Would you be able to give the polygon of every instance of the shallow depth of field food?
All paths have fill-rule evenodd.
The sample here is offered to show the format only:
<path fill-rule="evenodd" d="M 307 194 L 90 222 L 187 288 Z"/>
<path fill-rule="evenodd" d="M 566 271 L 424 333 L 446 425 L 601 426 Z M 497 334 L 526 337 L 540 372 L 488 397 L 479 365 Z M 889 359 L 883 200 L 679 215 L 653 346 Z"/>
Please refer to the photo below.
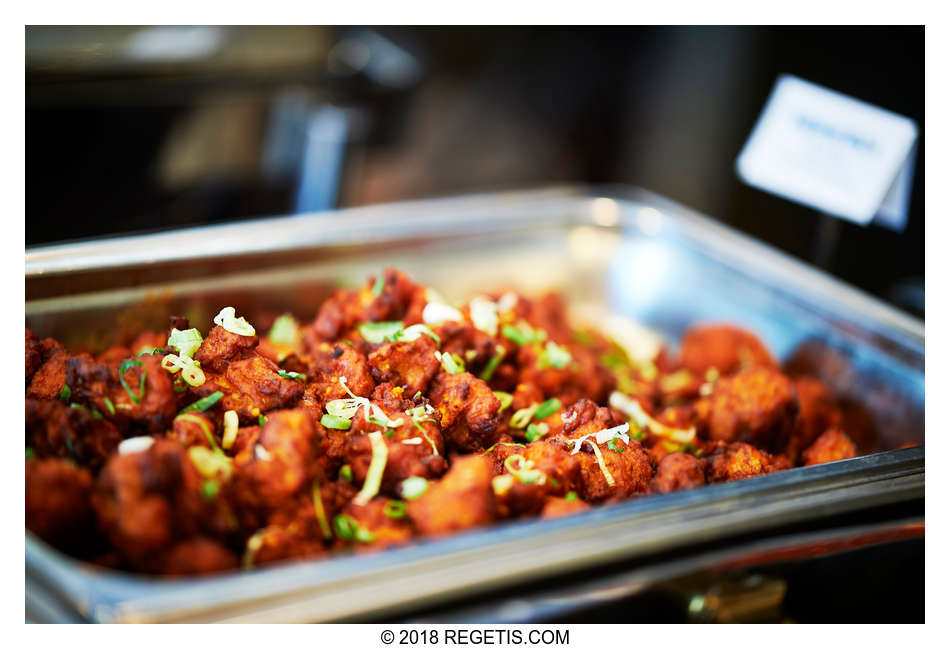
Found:
<path fill-rule="evenodd" d="M 326 558 L 341 552 L 366 552 L 515 518 L 566 516 L 611 503 L 853 457 L 859 452 L 848 433 L 848 418 L 827 387 L 812 377 L 787 375 L 756 335 L 731 325 L 698 323 L 683 336 L 678 349 L 660 349 L 653 358 L 633 358 L 620 345 L 593 329 L 571 327 L 560 295 L 524 296 L 511 291 L 486 292 L 454 306 L 397 270 L 388 269 L 357 290 L 338 290 L 305 321 L 287 314 L 256 323 L 223 303 L 213 322 L 190 322 L 171 313 L 166 331 L 146 331 L 95 356 L 64 349 L 57 341 L 26 331 L 26 527 L 67 554 L 116 569 L 166 575 L 213 573 L 292 559 Z"/>

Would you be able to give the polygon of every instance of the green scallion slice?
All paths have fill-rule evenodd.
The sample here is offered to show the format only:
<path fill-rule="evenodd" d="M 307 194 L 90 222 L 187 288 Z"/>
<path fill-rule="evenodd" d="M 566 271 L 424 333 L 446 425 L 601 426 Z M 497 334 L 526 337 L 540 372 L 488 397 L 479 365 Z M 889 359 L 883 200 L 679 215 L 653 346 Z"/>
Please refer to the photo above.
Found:
<path fill-rule="evenodd" d="M 530 423 L 527 427 L 526 432 L 526 438 L 528 442 L 533 442 L 540 438 L 544 436 L 544 431 L 540 429 L 538 425 L 534 423 Z"/>
<path fill-rule="evenodd" d="M 389 500 L 384 507 L 383 512 L 385 515 L 391 518 L 398 519 L 405 517 L 407 512 L 407 506 L 404 501 L 394 500 Z"/>
<path fill-rule="evenodd" d="M 191 358 L 201 345 L 203 341 L 203 337 L 197 328 L 188 329 L 183 331 L 173 328 L 168 339 L 168 346 L 175 347 L 179 355 Z"/>
<path fill-rule="evenodd" d="M 128 359 L 121 362 L 119 369 L 119 378 L 122 386 L 131 398 L 133 402 L 140 404 L 144 397 L 145 388 L 146 374 L 143 369 L 141 375 L 139 389 L 140 394 L 136 396 L 126 383 L 125 378 L 126 371 L 132 367 L 137 366 L 144 366 L 144 361 L 132 359 Z"/>
<path fill-rule="evenodd" d="M 510 407 L 513 401 L 513 397 L 510 393 L 499 391 L 492 392 L 501 404 L 498 411 L 499 413 L 505 410 Z"/>
<path fill-rule="evenodd" d="M 509 325 L 502 326 L 502 336 L 521 346 L 536 342 L 541 342 L 546 339 L 546 332 L 540 329 L 533 329 L 529 326 L 525 324 L 519 326 Z"/>
<path fill-rule="evenodd" d="M 211 500 L 215 498 L 219 491 L 219 486 L 217 482 L 213 480 L 206 480 L 201 487 L 201 494 L 204 499 Z"/>
<path fill-rule="evenodd" d="M 378 275 L 375 279 L 372 289 L 372 294 L 375 296 L 380 296 L 384 288 L 384 279 L 383 275 Z"/>
<path fill-rule="evenodd" d="M 265 415 L 259 413 L 258 418 L 258 425 L 263 427 L 266 422 L 266 418 Z"/>
<path fill-rule="evenodd" d="M 535 419 L 540 420 L 552 415 L 560 409 L 562 404 L 558 398 L 551 398 L 539 405 L 533 416 Z"/>
<path fill-rule="evenodd" d="M 351 483 L 353 479 L 353 475 L 351 466 L 347 464 L 342 466 L 339 471 L 339 478 L 344 480 Z"/>
<path fill-rule="evenodd" d="M 107 396 L 104 400 L 106 407 L 109 412 L 110 416 L 114 416 L 116 411 L 113 402 Z"/>
<path fill-rule="evenodd" d="M 344 540 L 352 540 L 355 536 L 356 530 L 359 526 L 356 520 L 351 516 L 344 514 L 338 514 L 333 519 L 332 523 L 334 531 L 338 537 Z"/>
<path fill-rule="evenodd" d="M 361 324 L 358 329 L 361 335 L 367 342 L 374 343 L 382 343 L 391 338 L 403 329 L 403 323 L 400 321 L 387 321 L 383 322 L 370 322 Z"/>
<path fill-rule="evenodd" d="M 64 383 L 63 387 L 59 395 L 59 399 L 64 402 L 68 403 L 71 397 L 71 390 L 69 385 Z"/>
<path fill-rule="evenodd" d="M 297 380 L 306 380 L 307 376 L 304 374 L 292 371 L 287 371 L 280 369 L 282 370 L 278 370 L 278 374 L 282 377 Z"/>
<path fill-rule="evenodd" d="M 280 316 L 276 318 L 268 334 L 268 338 L 272 341 L 280 344 L 293 345 L 297 343 L 299 338 L 299 332 L 297 323 L 294 317 L 288 313 Z"/>
<path fill-rule="evenodd" d="M 222 399 L 223 395 L 222 391 L 217 391 L 193 403 L 182 410 L 181 410 L 179 414 L 184 414 L 189 412 L 198 411 L 204 412 L 213 406 Z"/>
<path fill-rule="evenodd" d="M 572 358 L 570 353 L 566 348 L 551 341 L 549 341 L 540 355 L 538 361 L 538 366 L 542 369 L 549 366 L 559 369 L 563 369 L 571 362 Z"/>
<path fill-rule="evenodd" d="M 414 476 L 401 481 L 399 493 L 407 500 L 413 500 L 423 495 L 426 491 L 428 487 L 428 482 L 425 478 Z"/>
<path fill-rule="evenodd" d="M 500 345 L 496 347 L 496 353 L 489 361 L 479 376 L 480 379 L 486 382 L 490 381 L 506 353 L 505 348 Z"/>
<path fill-rule="evenodd" d="M 573 501 L 578 500 L 578 496 L 576 492 L 573 491 L 566 493 L 565 500 L 569 502 Z"/>
<path fill-rule="evenodd" d="M 324 414 L 321 419 L 321 423 L 324 427 L 339 430 L 348 430 L 351 425 L 351 421 L 347 419 L 329 414 Z"/>

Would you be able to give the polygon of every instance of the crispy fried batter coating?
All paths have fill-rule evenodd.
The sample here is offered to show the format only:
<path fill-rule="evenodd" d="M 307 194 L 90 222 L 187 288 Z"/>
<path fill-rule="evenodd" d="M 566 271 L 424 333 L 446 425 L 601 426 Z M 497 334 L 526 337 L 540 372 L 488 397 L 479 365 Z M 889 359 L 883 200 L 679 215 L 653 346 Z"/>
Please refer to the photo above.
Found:
<path fill-rule="evenodd" d="M 70 408 L 61 402 L 41 399 L 26 399 L 26 442 L 39 457 L 55 456 L 74 460 L 94 470 L 98 470 L 116 449 L 123 438 L 114 424 L 106 419 L 94 417 L 88 408 Z"/>
<path fill-rule="evenodd" d="M 277 508 L 302 488 L 310 485 L 313 479 L 320 477 L 319 451 L 323 437 L 305 409 L 279 411 L 269 414 L 260 434 L 259 444 L 255 446 L 253 451 L 236 458 L 234 482 L 236 499 L 241 505 L 253 508 Z"/>
<path fill-rule="evenodd" d="M 589 510 L 591 506 L 579 498 L 568 500 L 564 498 L 552 497 L 547 499 L 544 506 L 541 511 L 540 516 L 543 518 L 558 518 Z"/>
<path fill-rule="evenodd" d="M 765 368 L 757 368 L 724 378 L 717 382 L 710 397 L 697 407 L 700 417 L 705 419 L 710 439 L 724 442 L 741 441 L 778 449 L 783 448 L 794 426 L 798 405 L 790 380 L 777 371 Z"/>
<path fill-rule="evenodd" d="M 438 348 L 434 340 L 426 335 L 422 335 L 413 342 L 384 343 L 369 355 L 368 360 L 374 379 L 380 383 L 387 382 L 404 387 L 409 395 L 426 391 L 431 380 L 440 369 L 440 361 L 434 356 Z"/>
<path fill-rule="evenodd" d="M 440 422 L 444 438 L 450 449 L 466 452 L 483 450 L 497 441 L 501 417 L 498 412 L 501 406 L 500 402 L 486 383 L 467 372 L 452 374 L 443 371 L 434 378 L 430 394 L 433 405 L 441 412 Z"/>
<path fill-rule="evenodd" d="M 342 509 L 343 514 L 351 517 L 368 536 L 361 535 L 357 538 L 350 540 L 357 552 L 373 551 L 393 546 L 407 543 L 413 536 L 412 528 L 406 514 L 393 508 L 389 507 L 390 500 L 386 498 L 374 498 L 364 506 L 349 502 Z M 399 513 L 398 517 L 391 515 Z"/>
<path fill-rule="evenodd" d="M 194 359 L 200 363 L 203 370 L 223 374 L 228 368 L 229 363 L 249 357 L 259 342 L 258 336 L 245 336 L 228 331 L 223 326 L 217 325 L 211 329 L 194 355 Z"/>
<path fill-rule="evenodd" d="M 224 410 L 235 410 L 243 419 L 255 419 L 259 414 L 275 409 L 292 405 L 303 396 L 304 388 L 302 381 L 280 375 L 278 366 L 268 359 L 260 356 L 255 356 L 246 359 L 232 362 L 228 365 L 225 375 L 225 382 L 216 381 L 218 385 L 231 388 L 221 400 L 221 405 Z"/>
<path fill-rule="evenodd" d="M 43 349 L 39 338 L 28 328 L 25 331 L 25 376 L 27 386 L 35 373 L 43 363 Z"/>
<path fill-rule="evenodd" d="M 51 399 L 57 398 L 60 394 L 66 381 L 66 367 L 69 357 L 65 350 L 60 349 L 53 349 L 49 355 L 34 373 L 26 392 L 27 397 Z"/>
<path fill-rule="evenodd" d="M 680 452 L 674 452 L 667 455 L 658 463 L 656 473 L 650 484 L 650 491 L 656 493 L 665 493 L 697 487 L 706 483 L 702 463 L 693 455 Z"/>
<path fill-rule="evenodd" d="M 27 461 L 25 470 L 26 480 L 26 527 L 52 545 L 66 548 L 77 545 L 92 532 L 94 522 L 90 500 L 94 478 L 90 471 L 65 460 L 51 458 Z"/>
<path fill-rule="evenodd" d="M 367 358 L 352 346 L 341 343 L 319 343 L 314 350 L 310 362 L 311 381 L 307 386 L 303 402 L 309 406 L 322 409 L 327 402 L 337 399 L 348 398 L 347 388 L 358 396 L 368 397 L 376 387 Z M 345 380 L 346 388 L 340 383 L 341 376 Z"/>
<path fill-rule="evenodd" d="M 100 474 L 92 501 L 101 528 L 108 536 L 113 546 L 133 565 L 147 563 L 151 557 L 186 532 L 196 529 L 195 521 L 189 518 L 186 494 L 190 485 L 196 489 L 202 480 L 180 446 L 171 440 L 156 440 L 147 451 L 125 455 L 114 455 Z"/>
<path fill-rule="evenodd" d="M 705 375 L 707 370 L 714 368 L 722 375 L 758 367 L 775 368 L 776 364 L 770 353 L 757 336 L 745 330 L 729 325 L 700 325 L 690 328 L 684 335 L 681 342 L 680 357 L 683 367 L 698 375 Z"/>
<path fill-rule="evenodd" d="M 773 465 L 775 461 L 770 454 L 746 443 L 740 442 L 733 443 L 717 445 L 710 455 L 702 459 L 707 482 L 712 483 L 732 481 L 763 475 L 779 469 Z"/>
<path fill-rule="evenodd" d="M 413 283 L 404 273 L 388 267 L 384 272 L 378 296 L 374 291 L 376 284 L 376 278 L 370 278 L 365 285 L 356 291 L 340 289 L 335 291 L 321 306 L 312 327 L 305 332 L 305 344 L 312 347 L 321 341 L 334 341 L 344 337 L 345 333 L 361 323 L 368 322 L 403 320 L 421 287 Z"/>
<path fill-rule="evenodd" d="M 614 442 L 620 452 L 610 449 L 607 443 L 598 445 L 607 471 L 615 484 L 610 484 L 592 449 L 593 439 L 589 439 L 582 446 L 580 452 L 575 455 L 581 466 L 581 484 L 578 492 L 584 500 L 592 503 L 613 500 L 619 500 L 647 492 L 654 471 L 649 456 L 638 441 L 631 440 L 629 446 L 619 442 Z"/>
<path fill-rule="evenodd" d="M 832 428 L 821 434 L 802 454 L 802 458 L 805 465 L 812 465 L 857 457 L 857 449 L 848 435 L 838 428 Z"/>
<path fill-rule="evenodd" d="M 801 451 L 813 443 L 822 433 L 830 428 L 839 427 L 843 424 L 843 412 L 827 387 L 821 381 L 808 377 L 796 378 L 793 383 L 799 405 L 799 414 L 795 429 L 791 436 L 787 451 L 789 456 L 796 458 Z"/>
<path fill-rule="evenodd" d="M 441 480 L 430 482 L 428 488 L 424 494 L 408 503 L 408 514 L 415 528 L 423 535 L 441 535 L 491 523 L 495 517 L 495 501 L 491 483 L 492 474 L 489 462 L 479 455 L 458 457 Z"/>
<path fill-rule="evenodd" d="M 183 575 L 206 574 L 229 571 L 238 568 L 239 564 L 237 555 L 217 541 L 204 537 L 196 537 L 178 543 L 159 555 L 157 564 L 151 572 L 168 575 Z"/>

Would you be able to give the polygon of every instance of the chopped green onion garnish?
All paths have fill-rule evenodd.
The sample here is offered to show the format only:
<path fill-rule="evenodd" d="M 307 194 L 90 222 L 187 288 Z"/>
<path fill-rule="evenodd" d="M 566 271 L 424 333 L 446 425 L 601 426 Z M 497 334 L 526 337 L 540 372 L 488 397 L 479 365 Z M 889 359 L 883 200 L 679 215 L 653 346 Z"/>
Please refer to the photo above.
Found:
<path fill-rule="evenodd" d="M 345 514 L 338 514 L 333 519 L 333 525 L 334 531 L 338 537 L 344 540 L 353 540 L 358 524 L 354 518 Z"/>
<path fill-rule="evenodd" d="M 421 391 L 418 391 L 414 394 L 413 399 L 414 400 L 421 396 Z"/>
<path fill-rule="evenodd" d="M 404 479 L 400 485 L 400 494 L 407 500 L 413 500 L 423 495 L 426 491 L 428 487 L 428 482 L 425 478 L 415 476 Z"/>
<path fill-rule="evenodd" d="M 168 345 L 176 348 L 179 355 L 191 358 L 201 345 L 203 341 L 203 337 L 197 328 L 193 328 L 181 331 L 173 327 L 168 339 Z"/>
<path fill-rule="evenodd" d="M 183 409 L 180 414 L 196 411 L 205 411 L 217 403 L 223 396 L 223 392 L 217 391 L 197 401 Z"/>
<path fill-rule="evenodd" d="M 502 329 L 502 335 L 518 345 L 524 345 L 536 342 L 541 342 L 545 340 L 547 336 L 543 330 L 539 329 L 533 329 L 525 323 L 519 326 L 504 325 Z"/>
<path fill-rule="evenodd" d="M 538 407 L 536 403 L 535 405 L 521 409 L 515 412 L 510 419 L 509 425 L 514 428 L 523 429 L 530 423 L 532 418 Z"/>
<path fill-rule="evenodd" d="M 107 396 L 104 400 L 106 407 L 109 412 L 110 416 L 114 416 L 116 411 L 112 401 Z"/>
<path fill-rule="evenodd" d="M 542 430 L 539 425 L 532 422 L 527 426 L 526 433 L 526 438 L 528 442 L 533 442 L 542 437 L 543 437 L 546 431 Z"/>
<path fill-rule="evenodd" d="M 394 434 L 394 430 L 388 428 L 384 431 L 384 435 L 388 438 L 392 438 Z"/>
<path fill-rule="evenodd" d="M 465 365 L 461 358 L 456 354 L 447 352 L 443 353 L 436 351 L 436 357 L 440 362 L 445 371 L 451 374 L 457 374 L 465 371 Z"/>
<path fill-rule="evenodd" d="M 514 446 L 524 448 L 526 447 L 525 444 L 519 443 L 497 442 L 481 453 L 483 456 L 489 453 L 497 446 Z"/>
<path fill-rule="evenodd" d="M 237 335 L 248 336 L 254 336 L 256 332 L 253 326 L 243 317 L 237 319 L 234 307 L 229 306 L 223 308 L 213 320 L 215 324 L 221 326 L 226 330 Z"/>
<path fill-rule="evenodd" d="M 328 540 L 332 538 L 332 534 L 326 515 L 319 486 L 319 482 L 315 479 L 312 489 L 312 497 L 314 505 L 314 509 L 323 537 Z"/>
<path fill-rule="evenodd" d="M 339 430 L 348 430 L 351 425 L 351 421 L 342 417 L 330 414 L 324 414 L 322 417 L 320 422 L 324 427 Z"/>
<path fill-rule="evenodd" d="M 552 341 L 549 341 L 539 356 L 538 363 L 539 368 L 544 368 L 550 366 L 558 369 L 562 369 L 568 365 L 572 359 L 570 353 L 565 347 L 558 345 Z"/>
<path fill-rule="evenodd" d="M 565 500 L 569 502 L 574 501 L 578 499 L 578 496 L 576 492 L 573 491 L 566 493 Z"/>
<path fill-rule="evenodd" d="M 372 542 L 375 538 L 369 531 L 364 528 L 351 516 L 344 514 L 339 514 L 333 518 L 333 527 L 338 537 L 344 540 L 354 540 L 362 542 Z"/>
<path fill-rule="evenodd" d="M 407 506 L 404 501 L 394 500 L 389 500 L 384 507 L 383 512 L 386 516 L 396 519 L 402 518 L 406 516 Z"/>
<path fill-rule="evenodd" d="M 266 422 L 266 418 L 263 414 L 259 414 L 258 417 L 258 425 L 263 427 Z"/>
<path fill-rule="evenodd" d="M 506 353 L 506 349 L 499 344 L 496 348 L 496 353 L 490 360 L 478 377 L 486 382 L 490 381 L 499 364 L 500 364 Z"/>
<path fill-rule="evenodd" d="M 352 502 L 360 506 L 365 506 L 379 491 L 387 461 L 388 453 L 387 445 L 379 432 L 375 431 L 369 434 L 372 450 L 370 463 L 364 483 L 360 491 L 354 498 Z"/>
<path fill-rule="evenodd" d="M 378 296 L 382 293 L 384 286 L 384 279 L 382 275 L 378 275 L 375 280 L 372 289 L 372 293 L 374 296 Z"/>
<path fill-rule="evenodd" d="M 64 383 L 63 387 L 59 395 L 59 399 L 64 402 L 68 403 L 71 397 L 71 390 L 69 385 Z"/>
<path fill-rule="evenodd" d="M 96 409 L 92 409 L 91 412 L 91 416 L 96 419 L 103 419 L 103 415 Z"/>
<path fill-rule="evenodd" d="M 624 452 L 625 448 L 618 446 L 616 442 L 616 438 L 611 438 L 613 439 L 608 440 L 607 445 L 609 449 L 617 453 L 621 454 Z"/>
<path fill-rule="evenodd" d="M 211 426 L 207 420 L 203 417 L 195 414 L 182 411 L 174 420 L 183 420 L 190 421 L 198 425 L 202 430 L 206 439 L 213 450 L 220 455 L 225 455 L 219 447 L 214 437 Z"/>
<path fill-rule="evenodd" d="M 143 369 L 140 377 L 139 396 L 135 395 L 126 383 L 124 375 L 129 368 L 136 366 L 144 366 L 144 362 L 140 360 L 128 359 L 121 362 L 119 369 L 119 377 L 121 385 L 129 395 L 133 402 L 140 403 L 144 397 L 145 388 L 146 374 Z"/>
<path fill-rule="evenodd" d="M 268 337 L 272 342 L 289 345 L 293 345 L 297 343 L 299 339 L 299 332 L 297 323 L 294 317 L 288 313 L 280 316 L 276 318 L 268 334 Z"/>
<path fill-rule="evenodd" d="M 510 407 L 513 401 L 513 397 L 510 393 L 499 391 L 492 392 L 501 404 L 498 411 L 499 413 Z"/>
<path fill-rule="evenodd" d="M 644 431 L 639 429 L 634 432 L 631 436 L 634 440 L 641 441 L 645 439 L 646 435 Z"/>
<path fill-rule="evenodd" d="M 188 386 L 182 377 L 178 377 L 177 376 L 173 385 L 173 390 L 176 392 L 182 392 L 187 390 Z"/>
<path fill-rule="evenodd" d="M 348 482 L 352 482 L 353 476 L 352 469 L 350 465 L 346 464 L 341 467 L 339 471 L 339 478 L 344 480 Z"/>
<path fill-rule="evenodd" d="M 27 460 L 31 460 L 35 459 L 35 452 L 33 448 L 31 447 L 26 447 L 25 452 L 25 459 Z"/>
<path fill-rule="evenodd" d="M 142 348 L 137 352 L 136 356 L 150 355 L 162 352 L 162 348 L 152 347 L 146 347 L 148 346 Z"/>
<path fill-rule="evenodd" d="M 236 410 L 229 410 L 224 413 L 223 420 L 223 425 L 222 440 L 221 444 L 224 449 L 230 449 L 235 442 L 239 428 L 239 419 Z"/>
<path fill-rule="evenodd" d="M 215 498 L 219 491 L 219 486 L 217 482 L 213 480 L 206 480 L 202 485 L 201 490 L 201 494 L 204 499 L 210 500 Z"/>
<path fill-rule="evenodd" d="M 297 380 L 306 380 L 307 376 L 304 374 L 292 371 L 287 371 L 280 369 L 282 370 L 278 370 L 278 374 L 282 377 Z"/>
<path fill-rule="evenodd" d="M 692 443 L 686 443 L 680 448 L 680 452 L 687 453 L 691 453 L 697 457 L 701 457 L 702 451 L 694 446 Z"/>
<path fill-rule="evenodd" d="M 540 404 L 534 414 L 535 419 L 540 420 L 552 415 L 560 409 L 562 404 L 558 398 L 551 398 Z"/>
<path fill-rule="evenodd" d="M 400 321 L 387 321 L 383 322 L 370 322 L 362 324 L 358 328 L 361 335 L 367 342 L 374 343 L 380 343 L 384 342 L 388 339 L 390 339 L 403 329 L 403 323 Z"/>

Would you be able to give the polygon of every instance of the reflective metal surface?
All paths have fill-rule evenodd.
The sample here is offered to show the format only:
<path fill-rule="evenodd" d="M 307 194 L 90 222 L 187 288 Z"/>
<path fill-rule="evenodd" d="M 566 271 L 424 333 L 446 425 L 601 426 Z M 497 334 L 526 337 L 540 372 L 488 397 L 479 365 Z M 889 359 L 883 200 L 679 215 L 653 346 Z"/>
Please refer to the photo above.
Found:
<path fill-rule="evenodd" d="M 27 324 L 41 335 L 54 335 L 69 347 L 100 348 L 122 328 L 163 327 L 168 313 L 185 314 L 195 323 L 208 320 L 224 302 L 248 313 L 289 310 L 308 320 L 334 285 L 355 285 L 382 266 L 397 266 L 451 298 L 489 287 L 513 287 L 530 293 L 549 288 L 563 290 L 575 317 L 604 325 L 621 316 L 651 327 L 672 343 L 694 320 L 732 320 L 759 332 L 773 351 L 789 365 L 825 379 L 852 407 L 859 445 L 868 452 L 924 441 L 923 324 L 805 265 L 670 202 L 641 191 L 620 190 L 589 193 L 574 187 L 422 201 L 95 242 L 27 250 Z M 685 492 L 636 500 L 561 520 L 517 522 L 373 555 L 291 564 L 243 574 L 201 579 L 159 580 L 115 573 L 74 562 L 27 535 L 27 588 L 48 593 L 95 621 L 314 621 L 405 614 L 419 607 L 505 585 L 717 539 L 738 539 L 752 531 L 923 497 L 924 450 L 916 447 Z"/>

